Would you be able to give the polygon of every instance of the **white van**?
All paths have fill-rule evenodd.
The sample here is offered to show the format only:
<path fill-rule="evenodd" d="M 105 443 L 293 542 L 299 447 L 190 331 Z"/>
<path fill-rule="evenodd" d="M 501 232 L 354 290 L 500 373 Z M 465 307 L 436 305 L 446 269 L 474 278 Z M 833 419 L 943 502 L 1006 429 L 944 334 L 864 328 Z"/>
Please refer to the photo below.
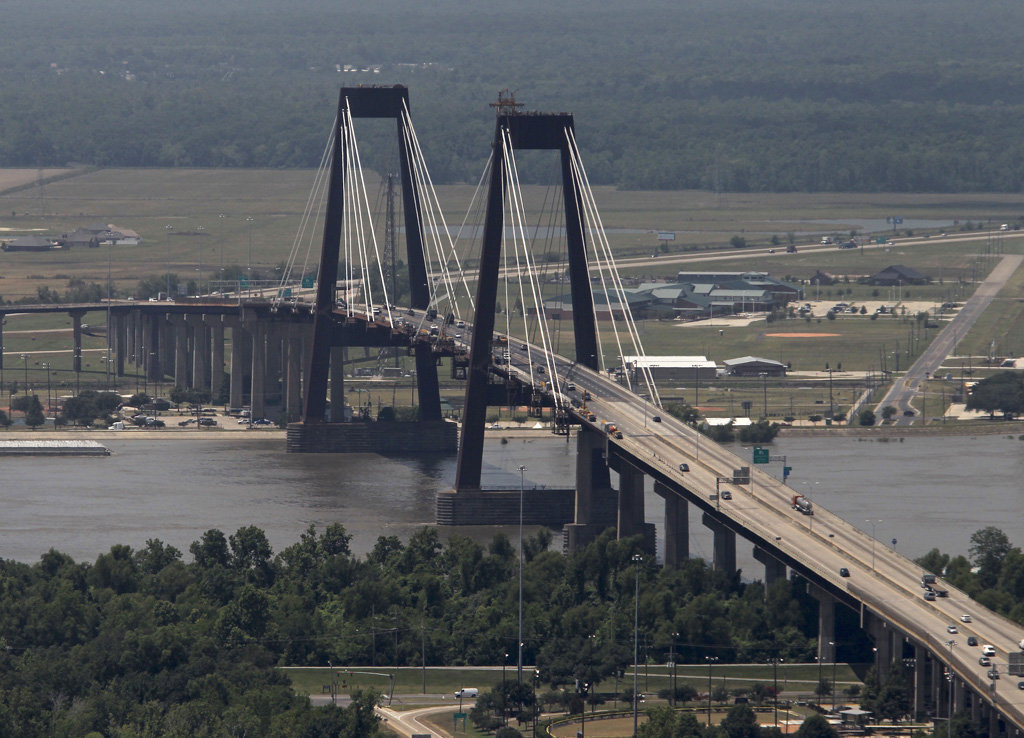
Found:
<path fill-rule="evenodd" d="M 456 699 L 469 699 L 478 697 L 479 692 L 478 688 L 462 688 L 453 693 Z"/>
<path fill-rule="evenodd" d="M 986 644 L 982 647 L 982 654 L 990 657 L 996 655 L 996 650 L 992 645 Z"/>

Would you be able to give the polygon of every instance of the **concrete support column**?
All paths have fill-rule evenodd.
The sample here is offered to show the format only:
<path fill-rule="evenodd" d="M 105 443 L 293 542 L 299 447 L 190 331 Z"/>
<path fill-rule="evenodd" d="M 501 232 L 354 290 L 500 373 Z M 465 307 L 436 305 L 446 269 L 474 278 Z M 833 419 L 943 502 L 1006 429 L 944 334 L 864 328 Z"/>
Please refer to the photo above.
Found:
<path fill-rule="evenodd" d="M 999 738 L 1002 732 L 999 726 L 999 712 L 989 705 L 988 714 L 988 738 Z"/>
<path fill-rule="evenodd" d="M 162 376 L 158 360 L 160 347 L 160 324 L 164 321 L 160 316 L 154 314 L 147 317 L 145 321 L 144 336 L 144 363 L 147 379 L 152 382 L 157 382 Z"/>
<path fill-rule="evenodd" d="M 3 326 L 6 315 L 0 312 L 0 371 L 4 370 L 3 357 Z M 3 389 L 0 385 L 0 393 L 2 393 Z"/>
<path fill-rule="evenodd" d="M 806 590 L 818 603 L 819 607 L 818 620 L 819 625 L 817 653 L 819 660 L 824 661 L 828 660 L 834 661 L 836 657 L 835 634 L 835 598 L 827 591 L 809 583 Z"/>
<path fill-rule="evenodd" d="M 603 456 L 605 445 L 604 435 L 583 428 L 577 437 L 576 491 L 575 500 L 575 524 L 588 524 L 594 522 L 596 515 L 595 495 L 598 490 L 610 488 L 610 476 Z"/>
<path fill-rule="evenodd" d="M 330 349 L 329 382 L 330 422 L 337 423 L 344 421 L 345 394 L 344 371 L 344 359 L 345 351 L 344 347 L 335 346 Z"/>
<path fill-rule="evenodd" d="M 618 539 L 642 534 L 645 516 L 644 503 L 644 476 L 643 472 L 622 461 L 619 474 L 618 519 Z"/>
<path fill-rule="evenodd" d="M 716 569 L 724 571 L 730 575 L 736 572 L 736 534 L 707 513 L 703 513 L 702 523 L 713 531 L 713 537 L 714 559 L 713 564 Z"/>
<path fill-rule="evenodd" d="M 214 401 L 220 396 L 224 381 L 224 325 L 219 316 L 207 316 L 207 324 L 210 332 L 211 340 L 210 386 L 211 396 Z"/>
<path fill-rule="evenodd" d="M 266 343 L 265 366 L 265 382 L 264 391 L 268 401 L 283 404 L 282 400 L 283 370 L 284 363 L 282 359 L 284 344 L 282 326 L 278 323 L 270 321 L 264 321 L 264 332 Z"/>
<path fill-rule="evenodd" d="M 248 334 L 242 327 L 237 318 L 225 318 L 225 324 L 231 329 L 231 342 L 229 388 L 229 406 L 233 408 L 241 408 L 244 404 L 244 378 L 245 370 L 250 361 L 247 349 L 250 341 Z"/>
<path fill-rule="evenodd" d="M 255 419 L 264 417 L 265 413 L 266 359 L 266 326 L 261 320 L 252 320 L 247 322 L 252 338 L 251 387 L 251 399 L 250 403 L 252 417 Z"/>
<path fill-rule="evenodd" d="M 875 667 L 880 679 L 884 681 L 888 674 L 889 668 L 893 658 L 891 631 L 886 622 L 871 614 L 867 629 L 868 634 L 875 644 Z"/>
<path fill-rule="evenodd" d="M 302 370 L 302 337 L 296 333 L 288 334 L 285 344 L 287 349 L 285 373 L 286 377 L 285 408 L 286 417 L 290 420 L 297 420 L 301 415 L 300 384 L 300 378 Z"/>
<path fill-rule="evenodd" d="M 201 315 L 186 315 L 186 321 L 189 327 L 188 332 L 191 338 L 192 352 L 191 360 L 192 368 L 192 388 L 197 389 L 202 389 L 209 386 L 207 372 L 209 352 L 209 338 L 206 326 Z"/>
<path fill-rule="evenodd" d="M 913 677 L 914 683 L 913 714 L 915 719 L 921 719 L 925 712 L 926 676 L 926 659 L 927 649 L 920 645 L 914 644 L 914 673 Z"/>
<path fill-rule="evenodd" d="M 173 326 L 169 323 L 166 318 L 159 323 L 159 361 L 160 371 L 162 376 L 174 376 L 175 359 L 174 336 L 175 331 Z"/>
<path fill-rule="evenodd" d="M 660 482 L 655 482 L 655 492 L 665 499 L 665 528 L 664 532 L 665 548 L 664 562 L 666 566 L 677 566 L 683 561 L 689 558 L 689 512 L 688 502 L 674 493 L 666 486 Z"/>
<path fill-rule="evenodd" d="M 763 564 L 765 568 L 764 584 L 766 595 L 768 589 L 777 581 L 785 579 L 787 570 L 785 563 L 776 558 L 762 548 L 755 546 L 753 550 L 753 555 L 754 559 Z"/>
<path fill-rule="evenodd" d="M 138 373 L 145 364 L 143 357 L 143 346 L 144 342 L 143 337 L 144 332 L 143 327 L 143 317 L 141 313 L 136 313 L 134 321 L 132 356 L 134 356 L 134 364 Z"/>
<path fill-rule="evenodd" d="M 973 692 L 972 691 L 970 703 L 970 715 L 972 723 L 980 723 L 982 716 L 982 710 L 981 708 L 983 700 L 977 693 Z"/>
<path fill-rule="evenodd" d="M 174 381 L 176 386 L 184 388 L 190 386 L 188 375 L 188 330 L 183 316 L 175 315 L 168 315 L 168 321 L 174 329 Z"/>
<path fill-rule="evenodd" d="M 965 684 L 960 678 L 954 677 L 953 682 L 953 712 L 954 714 L 962 712 L 966 709 L 966 695 Z"/>
<path fill-rule="evenodd" d="M 935 712 L 936 716 L 945 716 L 946 690 L 946 683 L 944 675 L 944 666 L 940 660 L 933 655 L 931 661 L 931 677 L 930 684 L 932 692 L 932 701 L 935 706 Z"/>

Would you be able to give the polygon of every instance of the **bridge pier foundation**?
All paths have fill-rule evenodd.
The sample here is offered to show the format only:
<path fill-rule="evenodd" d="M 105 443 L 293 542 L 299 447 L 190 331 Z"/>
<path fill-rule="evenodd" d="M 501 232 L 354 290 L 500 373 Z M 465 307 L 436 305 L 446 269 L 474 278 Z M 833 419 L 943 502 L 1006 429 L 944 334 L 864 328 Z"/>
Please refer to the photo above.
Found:
<path fill-rule="evenodd" d="M 953 684 L 953 714 L 963 712 L 966 708 L 966 686 L 962 679 L 954 677 Z"/>
<path fill-rule="evenodd" d="M 268 321 L 263 321 L 266 340 L 265 390 L 266 402 L 283 406 L 284 367 L 285 339 L 285 332 L 280 324 Z"/>
<path fill-rule="evenodd" d="M 131 330 L 131 340 L 132 344 L 131 351 L 132 360 L 137 374 L 144 365 L 142 353 L 143 342 L 143 317 L 139 312 L 133 315 Z"/>
<path fill-rule="evenodd" d="M 192 380 L 191 387 L 195 389 L 203 389 L 209 386 L 207 379 L 207 361 L 209 354 L 209 336 L 202 315 L 186 315 L 186 322 L 189 327 L 192 349 L 191 361 L 192 369 L 191 374 Z"/>
<path fill-rule="evenodd" d="M 158 353 L 158 361 L 161 377 L 173 376 L 174 372 L 174 329 L 166 317 L 158 323 L 159 346 Z"/>
<path fill-rule="evenodd" d="M 158 361 L 160 346 L 160 326 L 161 320 L 160 316 L 154 314 L 146 318 L 144 326 L 144 347 L 143 365 L 147 381 L 156 382 L 162 377 Z"/>
<path fill-rule="evenodd" d="M 709 514 L 705 512 L 702 517 L 702 523 L 713 531 L 713 544 L 714 556 L 713 565 L 715 569 L 723 571 L 731 575 L 736 573 L 736 537 L 735 533 Z"/>
<path fill-rule="evenodd" d="M 665 513 L 665 524 L 664 535 L 665 547 L 664 562 L 666 566 L 677 566 L 683 561 L 689 558 L 689 509 L 688 502 L 683 498 L 673 493 L 667 486 L 660 482 L 655 482 L 654 492 L 664 499 Z"/>
<path fill-rule="evenodd" d="M 173 328 L 174 338 L 174 381 L 176 386 L 184 388 L 189 386 L 188 375 L 188 333 L 184 316 L 174 315 L 169 315 L 167 319 Z"/>
<path fill-rule="evenodd" d="M 619 489 L 617 522 L 618 538 L 620 539 L 642 534 L 645 516 L 644 495 L 644 476 L 643 472 L 626 463 L 621 463 L 619 471 Z"/>
<path fill-rule="evenodd" d="M 923 719 L 925 712 L 925 700 L 927 683 L 926 680 L 926 661 L 927 649 L 920 645 L 914 643 L 914 671 L 913 680 L 914 688 L 912 712 L 914 719 L 918 720 Z"/>
<path fill-rule="evenodd" d="M 126 335 L 126 329 L 127 323 L 125 315 L 120 313 L 112 313 L 111 317 L 112 323 L 111 328 L 113 331 L 112 335 L 114 356 L 116 357 L 115 372 L 115 377 L 123 377 L 125 373 Z"/>
<path fill-rule="evenodd" d="M 768 590 L 777 581 L 785 579 L 787 570 L 785 563 L 774 557 L 767 551 L 757 546 L 753 547 L 753 555 L 754 559 L 763 564 L 765 569 L 764 582 L 766 596 Z"/>
<path fill-rule="evenodd" d="M 889 672 L 889 668 L 893 658 L 892 633 L 888 623 L 872 614 L 868 614 L 867 633 L 874 643 L 875 663 L 876 672 L 880 680 L 884 681 Z"/>
<path fill-rule="evenodd" d="M 935 715 L 940 716 L 944 715 L 946 711 L 945 705 L 946 701 L 946 684 L 944 676 L 944 664 L 933 654 L 931 660 L 931 677 L 930 682 L 932 702 L 935 707 Z"/>

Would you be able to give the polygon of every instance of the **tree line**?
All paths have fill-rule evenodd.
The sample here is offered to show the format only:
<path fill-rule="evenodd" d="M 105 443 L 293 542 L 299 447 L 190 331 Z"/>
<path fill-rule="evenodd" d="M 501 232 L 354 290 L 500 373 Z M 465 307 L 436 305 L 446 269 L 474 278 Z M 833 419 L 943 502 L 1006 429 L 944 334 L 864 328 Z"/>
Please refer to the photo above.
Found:
<path fill-rule="evenodd" d="M 926 14 L 914 0 L 865 0 L 854 5 L 837 0 L 672 2 L 653 0 L 626 5 L 572 0 L 554 5 L 522 0 L 487 9 L 448 0 L 425 7 L 406 0 L 387 0 L 362 8 L 298 0 L 282 18 L 271 0 L 210 4 L 192 0 L 124 12 L 123 0 L 77 4 L 48 0 L 24 8 L 0 30 L 8 53 L 0 89 L 0 166 L 39 167 L 79 162 L 100 166 L 234 167 L 315 167 L 320 160 L 340 86 L 401 83 L 410 86 L 412 112 L 435 182 L 476 182 L 489 151 L 496 91 L 509 87 L 529 109 L 573 111 L 590 181 L 634 189 L 701 189 L 719 191 L 1020 191 L 1024 185 L 1024 138 L 1017 124 L 1023 108 L 1015 39 L 990 32 L 996 24 L 1011 27 L 1024 23 L 1024 8 L 1012 0 L 993 0 L 982 9 L 949 0 L 931 2 Z M 364 163 L 382 170 L 394 148 L 393 133 L 359 121 Z M 549 168 L 525 162 L 522 175 L 532 182 Z M 837 36 L 835 28 L 856 28 L 856 34 Z"/>

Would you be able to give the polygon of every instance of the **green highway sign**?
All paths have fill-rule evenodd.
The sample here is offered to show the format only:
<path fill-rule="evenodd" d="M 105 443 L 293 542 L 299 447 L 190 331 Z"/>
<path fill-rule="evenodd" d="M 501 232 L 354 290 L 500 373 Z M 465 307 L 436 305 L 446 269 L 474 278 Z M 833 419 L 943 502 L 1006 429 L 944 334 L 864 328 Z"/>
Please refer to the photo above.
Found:
<path fill-rule="evenodd" d="M 769 449 L 761 447 L 754 447 L 753 452 L 753 463 L 758 464 L 768 464 L 770 460 L 770 456 Z"/>
<path fill-rule="evenodd" d="M 301 284 L 302 288 L 312 288 L 314 285 L 314 276 L 308 275 L 302 278 Z"/>

